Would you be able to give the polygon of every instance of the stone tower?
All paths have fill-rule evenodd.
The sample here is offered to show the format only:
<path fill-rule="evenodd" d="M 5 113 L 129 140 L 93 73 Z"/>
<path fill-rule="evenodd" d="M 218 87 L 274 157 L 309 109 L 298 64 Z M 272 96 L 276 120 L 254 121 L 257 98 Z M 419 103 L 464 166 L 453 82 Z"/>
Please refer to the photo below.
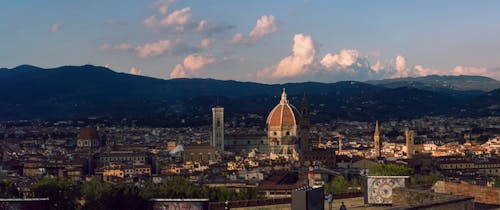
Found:
<path fill-rule="evenodd" d="M 376 123 L 374 135 L 374 150 L 376 158 L 381 157 L 380 137 L 379 124 L 377 119 Z"/>
<path fill-rule="evenodd" d="M 304 96 L 301 103 L 300 112 L 301 117 L 300 124 L 300 137 L 299 135 L 300 141 L 300 148 L 302 152 L 309 152 L 312 150 L 312 146 L 310 142 L 309 135 L 310 128 L 309 107 L 306 95 L 304 92 Z"/>
<path fill-rule="evenodd" d="M 406 129 L 405 132 L 406 141 L 406 145 L 407 151 L 406 150 L 407 158 L 412 158 L 414 153 L 414 132 L 415 131 Z"/>
<path fill-rule="evenodd" d="M 224 150 L 224 108 L 219 106 L 217 106 L 212 108 L 212 118 L 213 128 L 212 132 L 211 145 L 221 154 Z"/>

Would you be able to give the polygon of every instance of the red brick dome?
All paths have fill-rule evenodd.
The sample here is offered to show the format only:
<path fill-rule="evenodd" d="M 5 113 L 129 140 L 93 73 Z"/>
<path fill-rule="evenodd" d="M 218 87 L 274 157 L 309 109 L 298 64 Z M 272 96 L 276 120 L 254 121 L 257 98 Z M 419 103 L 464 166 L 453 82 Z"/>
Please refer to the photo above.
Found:
<path fill-rule="evenodd" d="M 268 117 L 265 123 L 269 126 L 295 126 L 299 123 L 298 122 L 300 116 L 298 110 L 292 105 L 288 103 L 287 96 L 285 90 L 284 88 L 282 94 L 280 103 L 273 108 Z"/>
<path fill-rule="evenodd" d="M 78 134 L 78 139 L 85 140 L 92 140 L 99 139 L 99 137 L 98 133 L 96 129 L 92 127 L 88 127 L 81 130 L 79 136 Z"/>

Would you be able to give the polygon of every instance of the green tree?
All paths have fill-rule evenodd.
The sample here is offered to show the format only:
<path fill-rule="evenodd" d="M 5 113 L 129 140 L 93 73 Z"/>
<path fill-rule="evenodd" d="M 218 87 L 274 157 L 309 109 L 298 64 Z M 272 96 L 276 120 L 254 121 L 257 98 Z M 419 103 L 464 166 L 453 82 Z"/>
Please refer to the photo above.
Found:
<path fill-rule="evenodd" d="M 441 179 L 442 177 L 441 173 L 433 172 L 426 175 L 413 175 L 411 178 L 411 184 L 432 184 Z"/>
<path fill-rule="evenodd" d="M 33 185 L 33 190 L 36 197 L 48 197 L 50 200 L 50 205 L 51 209 L 56 210 L 75 209 L 79 206 L 78 199 L 80 196 L 80 190 L 78 185 L 74 182 L 68 179 L 62 178 L 44 178 Z"/>
<path fill-rule="evenodd" d="M 91 181 L 86 181 L 82 183 L 81 191 L 83 199 L 84 199 L 83 205 L 83 209 L 91 209 L 93 210 L 106 209 L 106 203 L 107 201 L 103 199 L 104 195 L 106 194 L 110 194 L 112 189 L 110 185 L 96 180 L 89 180 Z"/>
<path fill-rule="evenodd" d="M 493 187 L 500 187 L 500 177 L 496 177 L 494 182 Z"/>
<path fill-rule="evenodd" d="M 371 166 L 369 170 L 368 175 L 375 176 L 409 176 L 413 174 L 413 170 L 404 165 L 394 164 L 390 163 L 386 164 L 380 163 L 376 163 Z"/>
<path fill-rule="evenodd" d="M 335 193 L 344 192 L 348 190 L 349 184 L 347 180 L 342 176 L 337 176 L 339 177 L 335 177 L 331 182 L 326 184 L 325 187 L 326 194 L 327 193 Z"/>
<path fill-rule="evenodd" d="M 3 198 L 12 198 L 19 197 L 19 192 L 13 181 L 0 181 L 0 197 Z"/>

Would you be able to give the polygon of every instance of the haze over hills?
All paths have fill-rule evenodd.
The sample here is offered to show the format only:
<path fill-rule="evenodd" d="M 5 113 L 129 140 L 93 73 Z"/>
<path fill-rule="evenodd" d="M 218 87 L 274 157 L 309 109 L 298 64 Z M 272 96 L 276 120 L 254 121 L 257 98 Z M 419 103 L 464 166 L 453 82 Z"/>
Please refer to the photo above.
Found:
<path fill-rule="evenodd" d="M 302 96 L 306 91 L 313 113 L 313 121 L 320 122 L 334 119 L 363 120 L 412 118 L 430 115 L 473 116 L 499 115 L 500 89 L 491 90 L 500 82 L 485 77 L 467 76 L 434 76 L 363 82 L 350 81 L 330 83 L 307 82 L 269 85 L 251 82 L 225 81 L 212 79 L 178 79 L 166 80 L 115 72 L 107 68 L 88 65 L 82 66 L 67 66 L 50 69 L 44 69 L 27 65 L 23 65 L 12 69 L 0 69 L 0 120 L 35 119 L 62 119 L 85 118 L 92 116 L 100 116 L 166 120 L 174 124 L 177 119 L 210 114 L 210 108 L 216 104 L 219 97 L 219 104 L 225 107 L 227 115 L 251 113 L 266 115 L 279 100 L 282 88 L 286 88 L 291 103 L 299 107 Z M 209 119 L 198 119 L 201 124 Z"/>

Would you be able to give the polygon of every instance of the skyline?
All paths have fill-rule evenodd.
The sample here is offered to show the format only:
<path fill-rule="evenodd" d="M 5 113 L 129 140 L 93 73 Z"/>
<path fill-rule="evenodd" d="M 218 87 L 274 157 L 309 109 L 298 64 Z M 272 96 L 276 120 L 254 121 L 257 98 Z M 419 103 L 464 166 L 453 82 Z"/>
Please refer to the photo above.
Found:
<path fill-rule="evenodd" d="M 90 64 L 108 67 L 116 71 L 167 79 L 174 77 L 193 77 L 276 83 L 309 81 L 330 82 L 345 80 L 367 80 L 435 74 L 454 75 L 481 75 L 500 80 L 500 63 L 495 53 L 500 45 L 500 27 L 496 21 L 500 16 L 495 10 L 500 5 L 500 1 L 487 1 L 471 2 L 464 1 L 374 2 L 352 1 L 347 2 L 329 1 L 277 1 L 269 2 L 259 1 L 243 2 L 221 1 L 214 3 L 199 1 L 160 0 L 120 3 L 116 1 L 101 2 L 97 1 L 74 2 L 54 1 L 50 5 L 35 1 L 21 2 L 1 2 L 2 8 L 10 8 L 0 15 L 5 20 L 11 20 L 0 26 L 2 51 L 0 55 L 1 67 L 11 68 L 23 64 L 28 64 L 48 68 L 66 65 L 77 65 Z"/>

